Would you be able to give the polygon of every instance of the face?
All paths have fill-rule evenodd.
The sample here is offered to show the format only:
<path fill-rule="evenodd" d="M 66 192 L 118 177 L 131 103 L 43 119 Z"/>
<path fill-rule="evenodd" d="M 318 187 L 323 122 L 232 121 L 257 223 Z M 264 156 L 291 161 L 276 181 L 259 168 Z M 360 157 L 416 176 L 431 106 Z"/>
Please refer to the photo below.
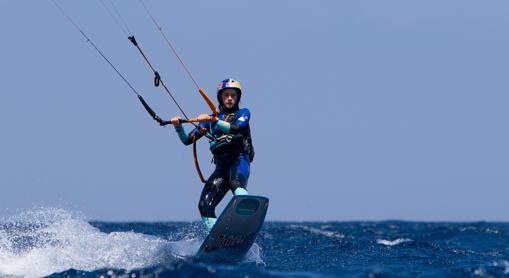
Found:
<path fill-rule="evenodd" d="M 238 94 L 236 90 L 231 88 L 229 88 L 222 91 L 221 96 L 222 102 L 225 108 L 229 108 L 229 109 L 234 107 L 238 100 Z"/>

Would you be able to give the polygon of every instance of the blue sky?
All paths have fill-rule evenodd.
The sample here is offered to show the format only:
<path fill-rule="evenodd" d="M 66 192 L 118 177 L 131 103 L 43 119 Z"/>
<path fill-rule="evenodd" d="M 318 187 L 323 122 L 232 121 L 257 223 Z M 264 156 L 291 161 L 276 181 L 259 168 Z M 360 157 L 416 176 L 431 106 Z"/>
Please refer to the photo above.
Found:
<path fill-rule="evenodd" d="M 256 153 L 248 188 L 254 194 L 268 196 L 271 200 L 268 220 L 383 220 L 387 219 L 453 221 L 509 221 L 509 131 L 507 127 L 509 96 L 509 39 L 506 34 L 509 26 L 509 3 L 502 1 L 147 1 L 148 5 L 203 88 L 213 97 L 216 82 L 228 77 L 237 78 L 244 86 L 243 105 L 252 111 L 251 122 Z M 202 187 L 194 170 L 191 148 L 182 146 L 172 127 L 161 128 L 152 121 L 126 86 L 49 1 L 0 1 L 1 50 L 0 155 L 0 216 L 13 214 L 36 206 L 59 207 L 82 212 L 91 219 L 125 221 L 198 220 L 197 202 Z M 99 1 L 60 1 L 72 17 L 126 76 L 160 115 L 166 118 L 179 114 L 176 107 L 161 89 L 153 87 L 152 74 Z M 130 28 L 187 113 L 193 115 L 209 112 L 190 81 L 137 1 L 114 1 Z M 205 175 L 214 169 L 204 140 L 199 145 L 199 157 Z"/>

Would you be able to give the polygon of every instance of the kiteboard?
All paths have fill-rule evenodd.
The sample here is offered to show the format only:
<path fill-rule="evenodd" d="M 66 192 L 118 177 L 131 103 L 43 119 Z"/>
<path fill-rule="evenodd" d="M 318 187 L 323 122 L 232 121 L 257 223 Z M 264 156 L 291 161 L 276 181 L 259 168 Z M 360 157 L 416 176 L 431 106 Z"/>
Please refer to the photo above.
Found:
<path fill-rule="evenodd" d="M 222 263 L 238 263 L 243 259 L 253 244 L 260 230 L 265 218 L 268 209 L 269 199 L 265 197 L 257 196 L 244 195 L 233 197 L 218 219 L 216 223 L 202 244 L 195 257 L 198 261 Z"/>

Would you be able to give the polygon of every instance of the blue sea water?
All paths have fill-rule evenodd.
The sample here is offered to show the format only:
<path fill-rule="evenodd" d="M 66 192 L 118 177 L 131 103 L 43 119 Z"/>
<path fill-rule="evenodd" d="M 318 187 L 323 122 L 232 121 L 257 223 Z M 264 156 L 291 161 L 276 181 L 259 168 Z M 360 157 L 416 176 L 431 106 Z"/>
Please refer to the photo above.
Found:
<path fill-rule="evenodd" d="M 61 209 L 42 208 L 27 211 L 11 217 L 0 219 L 0 277 L 216 277 L 509 277 L 509 223 L 442 223 L 393 221 L 375 222 L 266 222 L 255 244 L 243 262 L 237 265 L 208 264 L 193 262 L 192 258 L 206 234 L 199 222 L 126 223 L 90 222 L 80 215 Z"/>

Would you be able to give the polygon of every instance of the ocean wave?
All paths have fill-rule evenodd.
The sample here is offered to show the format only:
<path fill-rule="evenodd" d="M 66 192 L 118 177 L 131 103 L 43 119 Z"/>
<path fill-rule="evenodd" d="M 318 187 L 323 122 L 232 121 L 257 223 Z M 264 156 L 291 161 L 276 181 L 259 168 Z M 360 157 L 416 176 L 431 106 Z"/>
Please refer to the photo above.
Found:
<path fill-rule="evenodd" d="M 457 229 L 461 232 L 486 233 L 489 234 L 500 234 L 501 232 L 501 231 L 495 228 L 487 227 L 469 226 L 464 226 L 466 227 L 461 227 Z"/>
<path fill-rule="evenodd" d="M 509 274 L 509 261 L 497 261 L 499 262 L 495 262 L 494 261 L 493 266 L 498 267 L 503 267 L 504 269 L 504 274 Z"/>
<path fill-rule="evenodd" d="M 324 230 L 316 228 L 303 225 L 290 225 L 289 227 L 292 229 L 298 229 L 306 231 L 311 233 L 314 234 L 331 238 L 337 238 L 341 239 L 345 237 L 346 236 L 342 234 L 337 232 Z"/>
<path fill-rule="evenodd" d="M 169 260 L 174 260 L 194 254 L 199 247 L 199 240 L 183 240 L 176 242 L 172 242 L 153 236 L 131 232 L 119 232 L 103 233 L 88 223 L 83 217 L 62 209 L 46 208 L 40 208 L 25 212 L 13 217 L 0 219 L 0 276 L 29 277 L 39 277 L 71 269 L 90 271 L 101 268 L 130 269 L 143 268 Z"/>
<path fill-rule="evenodd" d="M 492 263 L 488 264 L 481 265 L 471 269 L 472 273 L 478 276 L 485 277 L 501 277 L 501 273 L 502 274 L 506 275 L 509 274 L 509 261 L 505 260 L 500 260 L 502 261 L 496 261 Z"/>
<path fill-rule="evenodd" d="M 379 244 L 387 246 L 393 246 L 401 244 L 406 242 L 410 242 L 413 240 L 406 238 L 399 238 L 395 240 L 390 241 L 392 240 L 378 239 L 377 238 L 376 243 Z"/>

